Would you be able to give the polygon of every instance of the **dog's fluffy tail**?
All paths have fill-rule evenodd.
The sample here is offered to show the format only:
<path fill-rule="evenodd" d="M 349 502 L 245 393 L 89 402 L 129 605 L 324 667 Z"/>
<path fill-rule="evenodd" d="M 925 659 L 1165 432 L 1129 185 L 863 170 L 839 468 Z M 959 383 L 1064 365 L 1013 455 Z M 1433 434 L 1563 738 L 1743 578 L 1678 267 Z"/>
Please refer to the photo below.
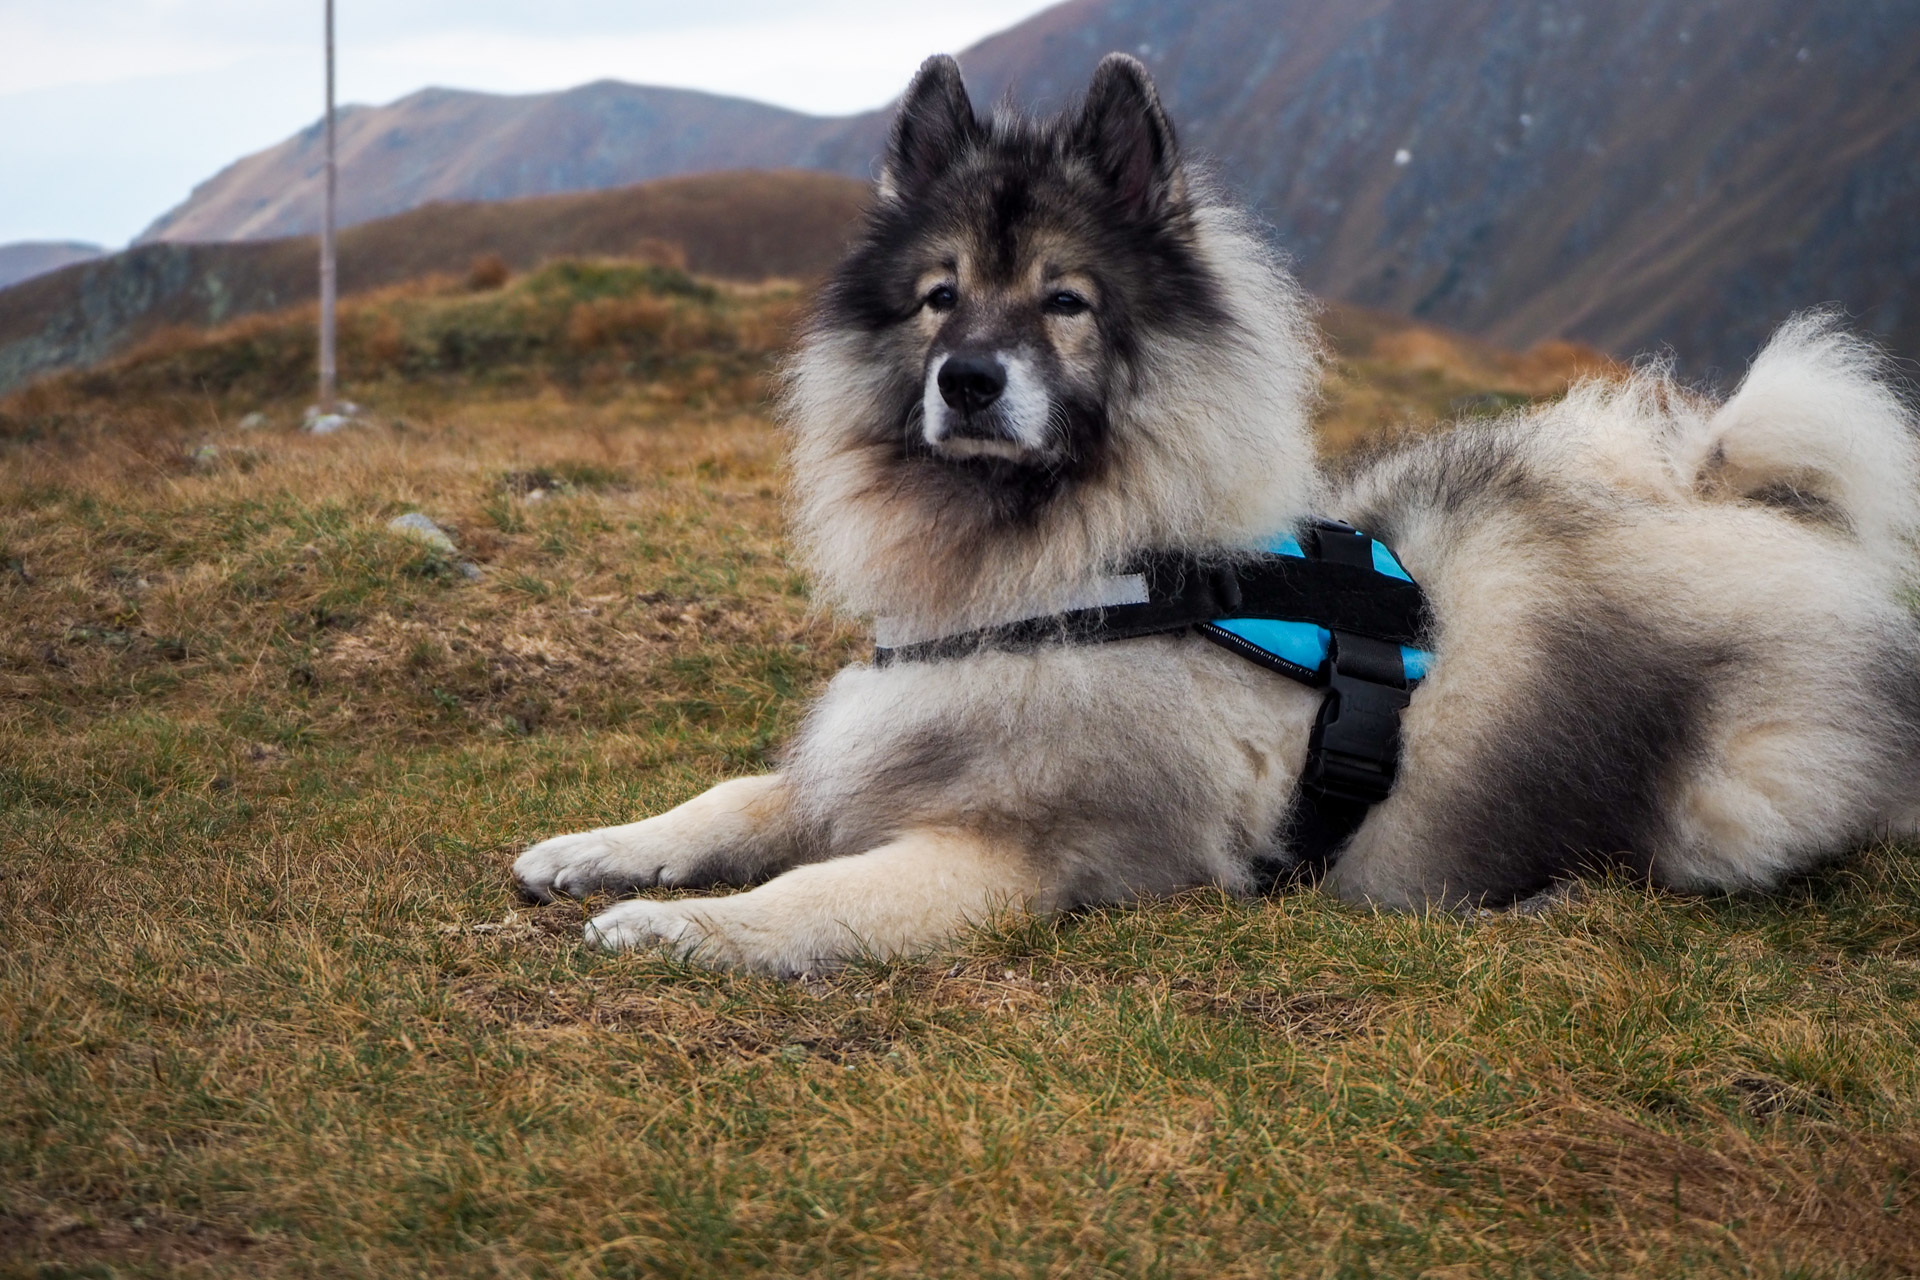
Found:
<path fill-rule="evenodd" d="M 1781 504 L 1851 530 L 1866 551 L 1903 577 L 1920 580 L 1920 422 L 1895 387 L 1885 356 L 1871 344 L 1846 332 L 1836 314 L 1821 310 L 1787 320 L 1756 359 L 1737 391 L 1706 423 L 1696 484 L 1703 494 Z"/>

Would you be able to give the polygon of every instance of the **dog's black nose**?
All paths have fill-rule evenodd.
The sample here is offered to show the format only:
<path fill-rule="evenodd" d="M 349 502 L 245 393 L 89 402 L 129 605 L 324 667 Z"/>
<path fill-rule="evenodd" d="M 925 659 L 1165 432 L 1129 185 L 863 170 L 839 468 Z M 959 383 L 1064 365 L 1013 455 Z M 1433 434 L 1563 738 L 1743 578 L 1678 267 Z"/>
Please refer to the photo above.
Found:
<path fill-rule="evenodd" d="M 992 405 L 1004 391 L 1007 379 L 1006 370 L 999 361 L 990 357 L 954 356 L 944 361 L 937 376 L 937 384 L 943 399 L 951 408 L 969 414 L 981 411 Z"/>

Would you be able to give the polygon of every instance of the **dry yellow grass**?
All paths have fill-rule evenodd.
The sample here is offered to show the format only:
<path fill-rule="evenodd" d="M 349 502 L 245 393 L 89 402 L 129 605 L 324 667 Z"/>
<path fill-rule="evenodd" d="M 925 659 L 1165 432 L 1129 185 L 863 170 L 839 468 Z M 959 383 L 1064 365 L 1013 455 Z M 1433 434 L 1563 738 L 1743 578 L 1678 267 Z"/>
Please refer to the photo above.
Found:
<path fill-rule="evenodd" d="M 1357 307 L 1331 303 L 1320 316 L 1331 346 L 1324 401 L 1317 425 L 1323 448 L 1335 454 L 1409 433 L 1433 429 L 1459 419 L 1493 415 L 1563 393 L 1574 379 L 1619 374 L 1624 367 L 1596 350 L 1572 342 L 1548 341 L 1524 353 L 1512 353 L 1462 335 Z"/>
<path fill-rule="evenodd" d="M 780 541 L 778 451 L 760 397 L 795 300 L 790 290 L 724 290 L 602 263 L 475 294 L 456 284 L 400 292 L 355 308 L 346 352 L 370 421 L 329 438 L 296 433 L 306 339 L 291 320 L 167 344 L 0 405 L 0 1275 L 331 1275 L 1900 1276 L 1920 1269 L 1920 877 L 1912 851 L 1884 848 L 1771 899 L 1687 901 L 1608 884 L 1543 917 L 1375 918 L 1307 893 L 1251 903 L 1205 894 L 1043 923 L 1009 920 L 925 961 L 863 967 L 811 985 L 707 974 L 654 957 L 585 953 L 579 906 L 526 909 L 511 898 L 506 861 L 526 839 L 668 805 L 726 775 L 760 768 L 819 680 L 860 651 L 862 637 L 813 611 Z M 1329 412 L 1399 413 L 1523 385 L 1414 343 L 1349 351 Z M 386 530 L 419 509 L 455 535 L 451 555 Z"/>

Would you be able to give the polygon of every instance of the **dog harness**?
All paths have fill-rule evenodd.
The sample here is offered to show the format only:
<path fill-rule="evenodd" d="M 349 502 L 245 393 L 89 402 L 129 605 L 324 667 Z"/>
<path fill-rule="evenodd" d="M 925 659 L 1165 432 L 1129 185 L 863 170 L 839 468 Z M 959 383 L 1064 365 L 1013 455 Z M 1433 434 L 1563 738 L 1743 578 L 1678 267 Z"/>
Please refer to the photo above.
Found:
<path fill-rule="evenodd" d="M 1170 554 L 1149 556 L 1128 573 L 1110 576 L 1056 612 L 977 630 L 930 638 L 916 637 L 885 618 L 876 627 L 875 665 L 954 658 L 985 650 L 1027 650 L 1054 643 L 1100 643 L 1189 630 L 1283 676 L 1325 690 L 1294 799 L 1288 834 L 1301 863 L 1255 866 L 1264 888 L 1273 888 L 1301 870 L 1320 872 L 1395 784 L 1400 754 L 1400 715 L 1434 658 L 1422 645 L 1429 620 L 1424 594 L 1388 547 L 1344 522 L 1319 519 L 1280 537 L 1258 556 L 1219 564 Z"/>

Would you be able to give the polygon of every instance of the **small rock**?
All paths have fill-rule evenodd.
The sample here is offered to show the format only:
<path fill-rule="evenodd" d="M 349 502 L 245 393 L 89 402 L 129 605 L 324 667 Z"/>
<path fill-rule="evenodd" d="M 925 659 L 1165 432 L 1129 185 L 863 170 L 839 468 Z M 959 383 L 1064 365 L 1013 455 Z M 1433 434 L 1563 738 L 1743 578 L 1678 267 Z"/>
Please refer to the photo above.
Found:
<path fill-rule="evenodd" d="M 394 518 L 388 525 L 389 530 L 418 540 L 445 554 L 452 555 L 458 548 L 451 535 L 422 513 L 410 512 Z M 455 561 L 454 567 L 467 581 L 477 581 L 484 575 L 480 567 L 468 561 Z"/>
<path fill-rule="evenodd" d="M 353 424 L 361 415 L 361 407 L 354 402 L 339 400 L 330 412 L 323 412 L 317 404 L 308 406 L 303 415 L 304 430 L 313 434 L 331 434 Z"/>
<path fill-rule="evenodd" d="M 456 544 L 450 535 L 427 516 L 418 512 L 408 512 L 391 520 L 388 525 L 389 530 L 420 540 L 440 551 L 451 553 L 456 550 Z"/>
<path fill-rule="evenodd" d="M 253 411 L 242 417 L 237 424 L 238 429 L 250 431 L 264 429 L 270 425 L 270 420 L 265 413 L 258 411 Z"/>
<path fill-rule="evenodd" d="M 188 460 L 196 467 L 205 468 L 213 466 L 219 461 L 220 451 L 218 447 L 210 443 L 205 443 L 189 451 Z"/>

